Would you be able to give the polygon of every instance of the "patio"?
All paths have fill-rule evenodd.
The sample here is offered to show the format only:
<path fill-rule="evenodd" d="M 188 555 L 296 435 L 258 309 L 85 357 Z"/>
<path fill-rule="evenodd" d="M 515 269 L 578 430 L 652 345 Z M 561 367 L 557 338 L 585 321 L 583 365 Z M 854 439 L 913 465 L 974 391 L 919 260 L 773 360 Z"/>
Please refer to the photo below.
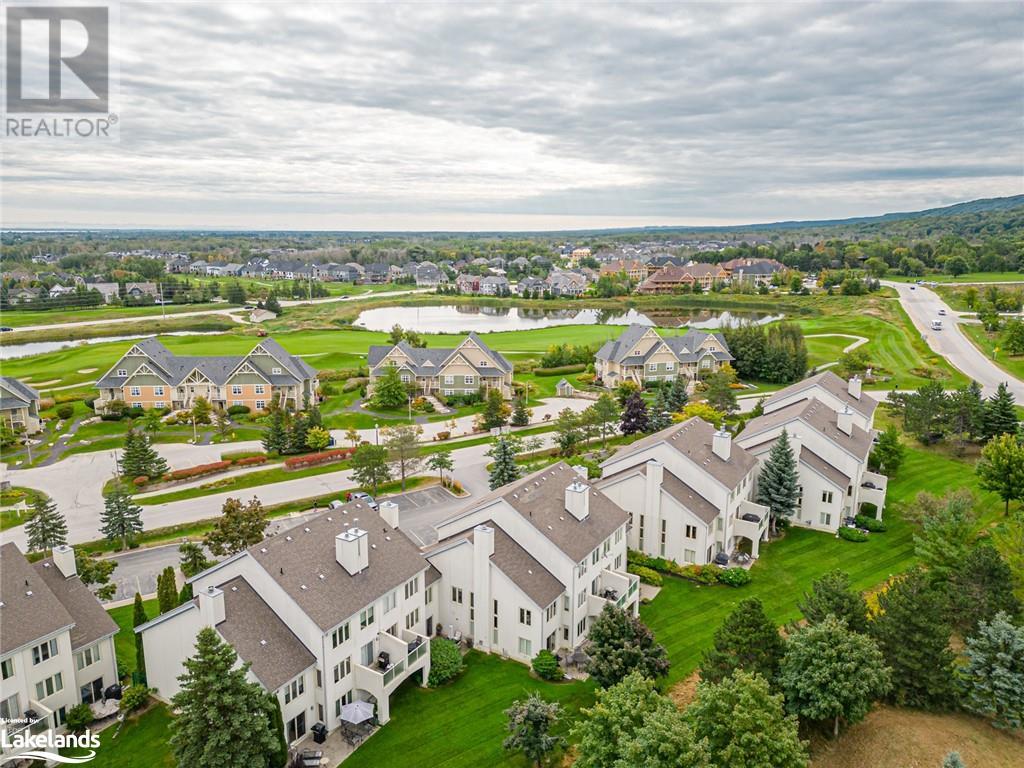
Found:
<path fill-rule="evenodd" d="M 338 765 L 350 756 L 367 738 L 378 730 L 379 726 L 368 726 L 354 739 L 355 733 L 348 734 L 344 728 L 339 727 L 330 732 L 324 742 L 319 744 L 315 742 L 313 733 L 311 731 L 290 749 L 291 760 L 308 752 L 318 752 L 322 753 L 317 763 L 310 762 L 308 768 L 312 768 L 316 765 L 332 768 Z M 295 765 L 302 765 L 301 761 Z"/>

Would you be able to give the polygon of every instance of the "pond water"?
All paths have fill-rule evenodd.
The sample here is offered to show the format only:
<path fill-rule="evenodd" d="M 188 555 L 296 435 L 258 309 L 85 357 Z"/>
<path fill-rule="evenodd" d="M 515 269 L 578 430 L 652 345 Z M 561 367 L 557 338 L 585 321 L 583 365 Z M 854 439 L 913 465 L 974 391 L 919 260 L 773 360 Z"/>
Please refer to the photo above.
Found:
<path fill-rule="evenodd" d="M 504 306 L 500 307 L 472 305 L 443 305 L 435 306 L 386 307 L 368 310 L 359 314 L 354 324 L 374 331 L 389 331 L 395 324 L 422 333 L 458 333 L 471 331 L 486 332 L 524 330 L 565 325 L 624 325 L 637 324 L 662 327 L 688 327 L 702 329 L 732 327 L 747 322 L 762 324 L 782 319 L 783 315 L 764 312 L 736 312 L 712 310 L 671 310 L 667 312 L 640 312 L 636 310 L 564 309 L 540 309 Z"/>
<path fill-rule="evenodd" d="M 62 349 L 102 343 L 147 338 L 151 337 L 155 334 L 136 334 L 61 341 L 47 341 L 5 345 L 0 335 L 0 361 L 9 360 L 56 351 Z M 219 335 L 221 331 L 199 331 L 195 332 L 185 331 L 178 331 L 158 334 L 162 336 L 186 336 Z"/>

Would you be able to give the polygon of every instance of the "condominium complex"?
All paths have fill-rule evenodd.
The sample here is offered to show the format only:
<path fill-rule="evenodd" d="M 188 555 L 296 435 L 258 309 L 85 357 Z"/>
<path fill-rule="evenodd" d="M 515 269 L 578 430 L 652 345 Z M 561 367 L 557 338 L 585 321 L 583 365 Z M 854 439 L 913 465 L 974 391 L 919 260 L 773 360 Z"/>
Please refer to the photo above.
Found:
<path fill-rule="evenodd" d="M 722 334 L 691 330 L 683 335 L 662 337 L 656 328 L 635 324 L 623 331 L 617 339 L 605 343 L 596 354 L 595 372 L 606 387 L 613 388 L 627 380 L 642 385 L 646 382 L 671 380 L 681 376 L 691 380 L 718 370 L 722 364 L 733 359 Z"/>

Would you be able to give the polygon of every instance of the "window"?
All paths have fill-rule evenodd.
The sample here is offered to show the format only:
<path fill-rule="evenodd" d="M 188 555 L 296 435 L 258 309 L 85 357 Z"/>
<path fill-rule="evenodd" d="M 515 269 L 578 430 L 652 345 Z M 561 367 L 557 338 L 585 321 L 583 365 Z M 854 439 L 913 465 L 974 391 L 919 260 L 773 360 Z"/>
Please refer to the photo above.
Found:
<path fill-rule="evenodd" d="M 649 363 L 648 366 L 648 371 L 651 372 L 656 372 L 657 370 L 657 363 Z"/>
<path fill-rule="evenodd" d="M 831 526 L 831 514 L 823 512 L 820 515 L 820 524 L 823 526 Z"/>
<path fill-rule="evenodd" d="M 580 562 L 577 566 L 576 573 L 577 578 L 581 578 L 586 571 L 587 566 L 585 558 L 584 560 Z"/>
<path fill-rule="evenodd" d="M 62 690 L 63 686 L 62 674 L 58 672 L 54 675 L 36 683 L 36 699 L 41 700 Z"/>
<path fill-rule="evenodd" d="M 319 667 L 316 671 L 316 688 L 322 688 L 323 684 L 322 673 Z M 322 715 L 320 719 L 322 720 Z"/>
<path fill-rule="evenodd" d="M 525 638 L 519 638 L 518 645 L 519 654 L 525 657 L 532 657 L 532 644 L 530 640 Z"/>
<path fill-rule="evenodd" d="M 300 676 L 285 687 L 285 704 L 289 703 L 303 693 L 304 693 L 304 676 Z"/>
<path fill-rule="evenodd" d="M 557 612 L 557 601 L 551 603 L 546 610 L 545 614 L 546 620 L 550 620 L 554 618 Z"/>
<path fill-rule="evenodd" d="M 665 362 L 665 370 L 668 371 L 673 371 L 674 369 L 674 362 Z"/>
<path fill-rule="evenodd" d="M 586 601 L 586 597 L 587 593 L 586 590 L 581 590 L 578 594 L 577 603 L 577 607 L 582 607 Z"/>
<path fill-rule="evenodd" d="M 709 369 L 711 366 L 711 361 L 706 358 L 701 360 L 700 367 L 703 369 Z"/>
<path fill-rule="evenodd" d="M 153 389 L 153 394 L 156 396 L 163 396 L 165 393 L 163 386 L 155 386 Z"/>
<path fill-rule="evenodd" d="M 577 627 L 577 636 L 582 636 L 586 630 L 586 616 L 578 622 Z"/>
<path fill-rule="evenodd" d="M 382 612 L 387 613 L 392 610 L 397 606 L 397 590 L 394 590 L 385 596 L 382 602 Z"/>
<path fill-rule="evenodd" d="M 410 631 L 414 626 L 418 624 L 420 619 L 420 611 L 418 607 L 406 616 L 405 623 L 405 628 Z"/>
<path fill-rule="evenodd" d="M 283 370 L 279 367 L 273 367 L 272 370 L 272 375 L 281 375 Z"/>
<path fill-rule="evenodd" d="M 65 724 L 67 720 L 67 706 L 61 706 L 60 708 L 54 711 L 53 715 L 54 727 L 58 728 Z"/>
<path fill-rule="evenodd" d="M 76 664 L 78 671 L 95 663 L 100 660 L 99 644 L 85 649 L 76 654 Z"/>
<path fill-rule="evenodd" d="M 444 378 L 444 384 L 449 385 L 455 384 L 454 383 L 454 376 L 452 375 L 445 375 Z"/>
<path fill-rule="evenodd" d="M 255 406 L 257 410 L 261 410 L 265 409 L 266 405 L 266 404 L 264 400 L 258 400 L 255 402 Z"/>
<path fill-rule="evenodd" d="M 140 402 L 132 402 L 130 407 L 136 408 L 140 408 L 142 407 L 142 403 Z"/>
<path fill-rule="evenodd" d="M 13 660 L 14 659 L 10 658 L 0 662 L 0 676 L 5 680 L 10 678 L 14 675 Z"/>
<path fill-rule="evenodd" d="M 254 393 L 257 395 L 265 395 L 265 386 L 261 384 L 254 385 Z"/>
<path fill-rule="evenodd" d="M 48 641 L 32 648 L 33 664 L 37 665 L 58 654 L 58 645 L 56 639 L 52 639 Z"/>
<path fill-rule="evenodd" d="M 0 720 L 10 721 L 24 716 L 21 710 L 19 700 L 19 695 L 16 693 L 6 699 L 0 701 Z"/>
<path fill-rule="evenodd" d="M 335 648 L 349 640 L 350 636 L 350 626 L 347 621 L 345 624 L 338 627 L 332 633 L 332 647 Z"/>
<path fill-rule="evenodd" d="M 660 557 L 666 557 L 667 530 L 667 523 L 664 519 L 661 521 L 660 542 Z"/>
<path fill-rule="evenodd" d="M 131 386 L 130 389 L 130 396 L 137 397 L 141 396 L 141 387 L 137 386 Z"/>
<path fill-rule="evenodd" d="M 433 586 L 427 586 L 424 593 L 425 594 L 424 603 L 426 605 L 432 602 L 433 596 Z"/>
<path fill-rule="evenodd" d="M 414 577 L 414 578 L 405 584 L 404 595 L 406 599 L 410 599 L 418 590 L 418 577 Z"/>
<path fill-rule="evenodd" d="M 116 376 L 121 377 L 127 377 L 128 373 L 128 369 L 121 368 L 116 370 Z"/>
<path fill-rule="evenodd" d="M 615 558 L 614 569 L 618 571 L 619 570 L 621 570 L 622 556 L 621 554 Z"/>
<path fill-rule="evenodd" d="M 563 610 L 567 612 L 571 610 L 570 596 L 567 594 L 563 596 Z"/>
<path fill-rule="evenodd" d="M 833 500 L 833 495 L 832 491 L 822 491 L 822 502 L 824 503 L 831 504 Z"/>
<path fill-rule="evenodd" d="M 689 549 L 684 549 L 684 561 L 687 563 L 695 563 L 696 558 L 696 554 L 695 550 Z"/>
<path fill-rule="evenodd" d="M 691 539 L 697 539 L 697 530 L 696 526 L 690 525 L 685 525 L 685 532 L 686 538 Z"/>
<path fill-rule="evenodd" d="M 611 545 L 611 538 L 604 540 L 602 547 L 602 556 L 606 556 L 610 553 Z"/>
<path fill-rule="evenodd" d="M 528 609 L 520 608 L 519 613 L 519 619 L 521 624 L 528 626 L 532 626 L 532 611 Z"/>
<path fill-rule="evenodd" d="M 645 536 L 645 516 L 640 514 L 639 519 L 639 537 L 640 547 L 642 550 Z"/>
<path fill-rule="evenodd" d="M 243 393 L 241 385 L 232 385 L 231 390 L 232 395 L 241 396 Z"/>
<path fill-rule="evenodd" d="M 621 542 L 623 537 L 623 528 L 619 527 L 615 532 L 614 540 L 616 544 L 617 543 Z"/>
<path fill-rule="evenodd" d="M 469 385 L 475 385 L 475 376 L 471 375 L 465 375 L 464 378 L 464 384 L 468 386 Z"/>
<path fill-rule="evenodd" d="M 164 401 L 157 401 L 152 404 L 156 408 L 162 408 L 166 405 Z"/>
<path fill-rule="evenodd" d="M 451 592 L 452 596 L 451 598 L 453 603 L 462 604 L 463 602 L 463 593 L 461 588 L 456 587 L 452 587 Z"/>
<path fill-rule="evenodd" d="M 360 628 L 365 628 L 374 622 L 374 609 L 372 606 L 360 612 Z"/>
<path fill-rule="evenodd" d="M 333 676 L 335 684 L 339 682 L 351 673 L 351 657 L 346 657 L 343 661 L 336 665 L 333 670 Z"/>
<path fill-rule="evenodd" d="M 454 389 L 446 389 L 448 388 L 444 389 L 443 394 L 446 396 L 450 396 L 454 395 Z"/>
<path fill-rule="evenodd" d="M 361 649 L 361 664 L 364 666 L 370 666 L 374 661 L 374 647 L 372 641 L 365 644 Z"/>
<path fill-rule="evenodd" d="M 401 373 L 400 378 L 401 382 L 406 384 L 410 383 L 410 375 L 407 373 Z"/>

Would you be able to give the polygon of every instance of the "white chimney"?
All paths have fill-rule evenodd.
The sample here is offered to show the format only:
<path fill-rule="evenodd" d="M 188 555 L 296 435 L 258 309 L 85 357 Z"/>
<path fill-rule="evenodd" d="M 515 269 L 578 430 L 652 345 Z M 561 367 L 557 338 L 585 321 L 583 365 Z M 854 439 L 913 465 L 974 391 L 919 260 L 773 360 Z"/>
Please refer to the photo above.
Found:
<path fill-rule="evenodd" d="M 198 603 L 202 622 L 206 626 L 214 627 L 225 620 L 225 615 L 224 596 L 223 591 L 211 585 L 207 590 L 198 592 Z"/>
<path fill-rule="evenodd" d="M 859 376 L 855 375 L 848 380 L 848 391 L 849 395 L 858 400 L 861 398 L 862 385 L 862 381 Z"/>
<path fill-rule="evenodd" d="M 714 433 L 712 447 L 713 453 L 721 459 L 725 461 L 729 461 L 731 454 L 731 442 L 732 438 L 731 433 L 724 429 L 719 429 Z"/>
<path fill-rule="evenodd" d="M 59 545 L 53 549 L 52 556 L 55 565 L 65 578 L 70 578 L 77 575 L 77 569 L 74 551 L 70 546 L 64 545 Z"/>
<path fill-rule="evenodd" d="M 355 575 L 367 568 L 369 547 L 368 536 L 366 531 L 356 527 L 353 527 L 336 536 L 336 560 L 351 575 Z"/>
<path fill-rule="evenodd" d="M 379 503 L 378 512 L 385 523 L 391 527 L 397 529 L 399 528 L 399 509 L 398 505 L 391 501 L 383 501 Z"/>
<path fill-rule="evenodd" d="M 494 554 L 494 529 L 486 524 L 481 524 L 474 527 L 474 557 L 481 559 L 488 559 Z"/>
<path fill-rule="evenodd" d="M 575 480 L 565 488 L 565 509 L 578 520 L 585 520 L 589 514 L 589 486 L 577 480 Z"/>
<path fill-rule="evenodd" d="M 841 412 L 837 413 L 837 426 L 840 431 L 847 435 L 852 434 L 853 420 L 853 413 L 847 404 Z"/>
<path fill-rule="evenodd" d="M 473 574 L 472 587 L 476 610 L 483 611 L 484 616 L 490 616 L 492 612 L 491 583 L 491 558 L 494 552 L 495 530 L 487 524 L 480 524 L 474 527 L 473 536 L 472 570 Z M 491 649 L 491 633 L 487 631 L 479 631 L 474 638 L 476 646 L 487 651 Z M 477 622 L 478 628 L 482 624 Z M 486 626 L 491 626 L 489 621 Z"/>

